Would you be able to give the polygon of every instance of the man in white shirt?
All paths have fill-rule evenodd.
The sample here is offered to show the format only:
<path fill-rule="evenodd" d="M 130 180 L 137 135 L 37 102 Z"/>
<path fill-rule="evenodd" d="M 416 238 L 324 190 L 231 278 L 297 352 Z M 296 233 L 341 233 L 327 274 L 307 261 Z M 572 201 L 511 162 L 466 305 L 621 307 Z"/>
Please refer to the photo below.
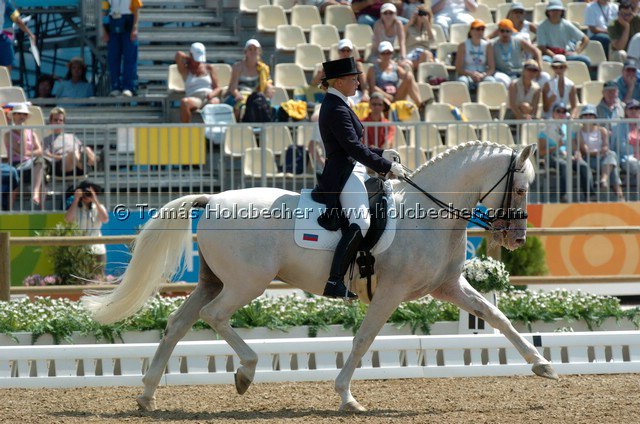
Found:
<path fill-rule="evenodd" d="M 597 0 L 588 4 L 585 10 L 584 21 L 588 28 L 587 34 L 591 40 L 599 41 L 602 45 L 606 55 L 608 58 L 609 52 L 610 39 L 608 33 L 608 25 L 618 17 L 618 5 L 607 0 Z"/>

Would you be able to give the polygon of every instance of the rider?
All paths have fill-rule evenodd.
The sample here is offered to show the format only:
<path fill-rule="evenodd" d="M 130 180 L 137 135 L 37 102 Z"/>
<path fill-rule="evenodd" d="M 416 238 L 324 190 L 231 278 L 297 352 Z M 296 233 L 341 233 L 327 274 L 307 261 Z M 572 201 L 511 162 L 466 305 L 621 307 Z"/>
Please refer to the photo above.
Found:
<path fill-rule="evenodd" d="M 344 209 L 350 225 L 343 235 L 336 248 L 328 280 L 323 295 L 330 297 L 341 297 L 356 298 L 355 294 L 347 290 L 343 280 L 350 263 L 354 260 L 358 247 L 370 225 L 367 191 L 364 182 L 367 177 L 366 166 L 379 173 L 392 173 L 397 176 L 404 176 L 404 171 L 399 162 L 399 154 L 395 151 L 368 147 L 362 142 L 363 134 L 363 126 L 349 106 L 348 97 L 354 95 L 359 84 L 356 62 L 350 57 L 323 63 L 325 76 L 321 82 L 328 92 L 323 101 L 318 122 L 327 157 L 324 169 L 315 191 L 330 210 L 340 206 Z"/>

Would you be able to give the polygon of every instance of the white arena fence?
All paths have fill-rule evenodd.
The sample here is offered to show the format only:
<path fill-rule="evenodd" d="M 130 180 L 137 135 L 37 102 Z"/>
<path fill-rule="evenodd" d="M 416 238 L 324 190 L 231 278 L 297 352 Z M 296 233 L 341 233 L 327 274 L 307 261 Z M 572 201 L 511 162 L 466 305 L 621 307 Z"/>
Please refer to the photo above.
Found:
<path fill-rule="evenodd" d="M 59 177 L 59 165 L 49 164 L 50 175 L 45 184 L 47 210 L 64 211 L 63 196 L 65 190 L 88 178 L 105 188 L 104 202 L 109 209 L 121 204 L 134 208 L 139 203 L 157 207 L 178 196 L 193 193 L 211 193 L 232 189 L 260 186 L 269 186 L 295 190 L 313 187 L 321 167 L 314 152 L 315 122 L 207 125 L 203 124 L 139 124 L 135 125 L 65 126 L 64 131 L 72 133 L 98 154 L 98 164 L 92 168 L 86 166 L 86 157 L 82 157 L 83 176 L 77 171 Z M 400 152 L 406 165 L 412 169 L 451 146 L 473 139 L 490 140 L 504 145 L 519 146 L 537 142 L 537 135 L 544 127 L 545 121 L 442 121 L 395 123 L 394 147 Z M 538 177 L 531 193 L 531 203 L 559 201 L 560 174 L 557 169 L 546 167 L 547 158 L 538 154 L 536 161 Z M 629 200 L 637 200 L 639 192 L 636 182 L 622 166 L 623 189 Z M 579 177 L 569 165 L 566 177 L 568 193 L 580 192 Z M 19 197 L 13 207 L 13 211 L 36 211 L 27 194 Z M 588 200 L 612 200 L 616 196 L 609 191 L 598 187 Z M 301 162 L 286 159 L 297 151 L 292 146 L 300 146 L 306 159 Z M 51 134 L 52 126 L 32 127 L 43 139 Z M 25 180 L 29 173 L 22 172 L 21 191 L 28 194 L 32 186 Z M 576 134 L 582 121 L 567 121 L 569 132 Z M 16 186 L 0 187 L 0 196 L 7 196 Z M 613 129 L 625 121 L 607 121 L 602 124 Z M 593 169 L 594 181 L 600 181 L 600 166 Z M 1 151 L 0 156 L 5 159 L 14 153 Z M 572 144 L 567 147 L 567 156 L 572 156 Z M 386 126 L 367 122 L 367 126 Z"/>
<path fill-rule="evenodd" d="M 378 336 L 356 370 L 354 378 L 363 379 L 427 378 L 532 375 L 530 367 L 503 335 L 481 335 L 417 336 Z M 0 388 L 48 388 L 102 386 L 140 386 L 142 377 L 157 347 L 154 343 L 144 344 L 73 345 L 0 347 Z M 640 373 L 640 332 L 634 331 L 615 332 L 549 333 L 524 335 L 553 365 L 558 374 Z M 335 379 L 352 346 L 352 338 L 347 337 L 327 338 L 250 340 L 248 343 L 259 355 L 255 382 L 323 381 Z M 239 364 L 239 359 L 224 341 L 179 342 L 171 357 L 161 385 L 233 384 L 233 375 Z"/>

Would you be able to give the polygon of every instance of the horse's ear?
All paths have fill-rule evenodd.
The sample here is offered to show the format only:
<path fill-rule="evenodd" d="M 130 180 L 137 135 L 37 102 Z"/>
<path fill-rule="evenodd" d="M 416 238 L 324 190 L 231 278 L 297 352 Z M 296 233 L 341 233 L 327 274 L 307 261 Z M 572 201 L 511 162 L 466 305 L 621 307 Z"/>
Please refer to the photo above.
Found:
<path fill-rule="evenodd" d="M 529 158 L 534 155 L 537 148 L 537 144 L 530 144 L 525 147 L 525 148 L 521 150 L 518 156 L 516 164 L 516 169 L 521 169 Z"/>

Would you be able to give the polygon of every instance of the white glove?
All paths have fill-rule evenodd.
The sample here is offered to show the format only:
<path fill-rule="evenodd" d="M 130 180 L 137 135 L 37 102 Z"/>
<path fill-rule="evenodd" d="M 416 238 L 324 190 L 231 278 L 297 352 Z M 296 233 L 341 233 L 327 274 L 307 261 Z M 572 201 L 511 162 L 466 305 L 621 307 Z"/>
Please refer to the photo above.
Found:
<path fill-rule="evenodd" d="M 405 177 L 405 173 L 404 169 L 401 164 L 397 162 L 393 162 L 390 171 L 393 174 L 398 177 Z"/>
<path fill-rule="evenodd" d="M 400 153 L 393 149 L 385 149 L 382 154 L 382 157 L 392 162 L 396 162 L 401 163 Z"/>

